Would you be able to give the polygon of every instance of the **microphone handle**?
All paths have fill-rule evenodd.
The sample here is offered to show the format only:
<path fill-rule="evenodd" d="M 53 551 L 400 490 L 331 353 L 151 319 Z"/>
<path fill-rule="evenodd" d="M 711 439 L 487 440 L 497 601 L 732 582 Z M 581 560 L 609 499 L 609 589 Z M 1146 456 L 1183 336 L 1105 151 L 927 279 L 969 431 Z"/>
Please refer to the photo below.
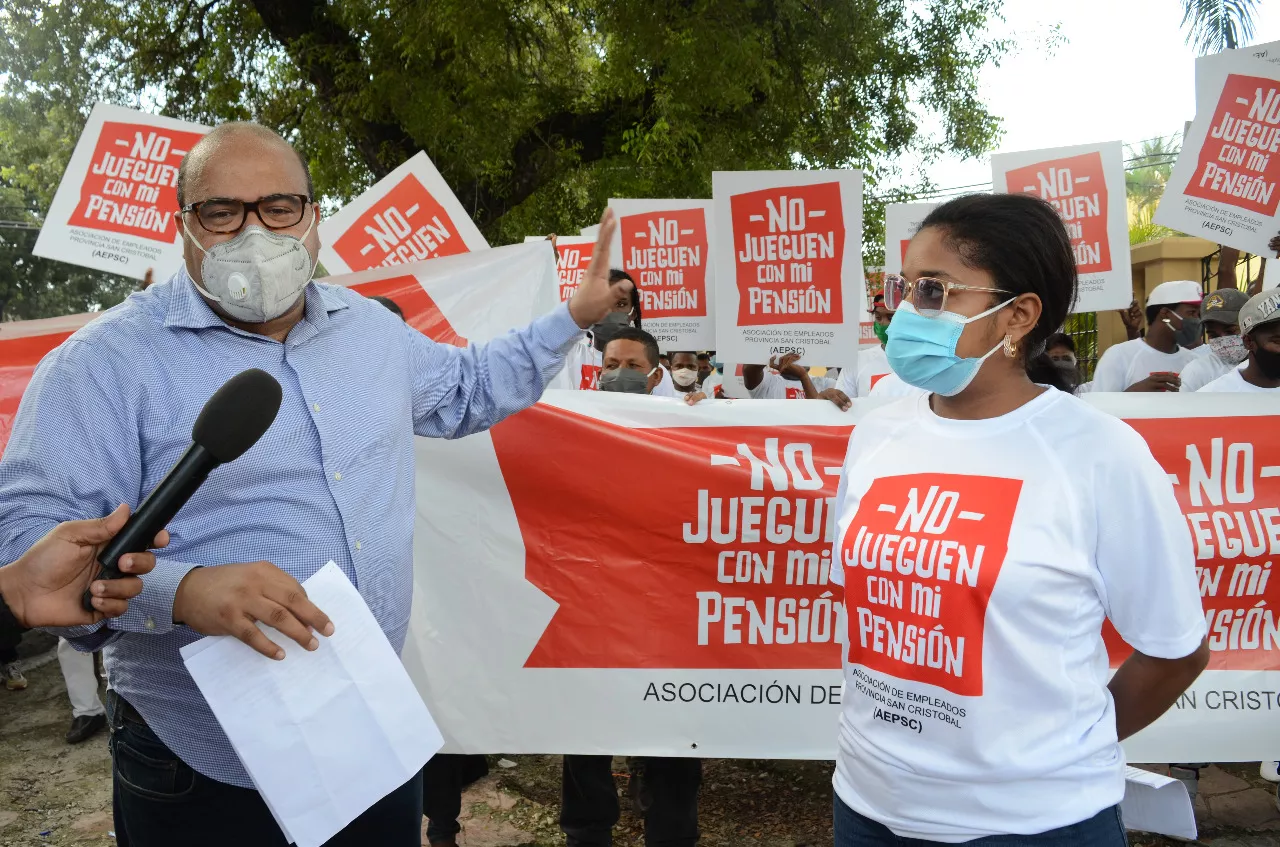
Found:
<path fill-rule="evenodd" d="M 151 548 L 155 537 L 173 518 L 207 478 L 210 472 L 221 463 L 202 445 L 193 443 L 182 457 L 132 515 L 121 530 L 103 549 L 98 560 L 102 568 L 96 579 L 118 579 L 125 575 L 117 568 L 120 557 L 128 553 L 142 552 Z M 86 591 L 83 600 L 84 607 L 92 612 L 91 593 Z"/>

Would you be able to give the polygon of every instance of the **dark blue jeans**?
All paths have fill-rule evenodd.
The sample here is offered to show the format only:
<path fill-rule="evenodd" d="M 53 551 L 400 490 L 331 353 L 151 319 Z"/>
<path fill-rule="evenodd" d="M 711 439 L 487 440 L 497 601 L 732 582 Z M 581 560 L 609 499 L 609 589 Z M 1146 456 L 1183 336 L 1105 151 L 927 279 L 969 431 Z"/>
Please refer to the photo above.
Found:
<path fill-rule="evenodd" d="M 110 746 L 113 762 L 113 810 L 118 847 L 287 847 L 286 840 L 260 795 L 256 791 L 226 784 L 197 773 L 166 747 L 131 706 L 113 691 L 109 691 L 106 705 L 111 729 Z M 378 802 L 329 841 L 325 847 L 420 847 L 422 810 L 421 771 L 413 779 Z"/>
<path fill-rule="evenodd" d="M 963 842 L 966 847 L 1127 847 L 1128 843 L 1118 805 L 1104 810 L 1086 821 L 1037 834 L 991 836 Z M 886 827 L 851 810 L 837 795 L 834 799 L 834 847 L 937 847 L 938 842 L 897 836 Z"/>

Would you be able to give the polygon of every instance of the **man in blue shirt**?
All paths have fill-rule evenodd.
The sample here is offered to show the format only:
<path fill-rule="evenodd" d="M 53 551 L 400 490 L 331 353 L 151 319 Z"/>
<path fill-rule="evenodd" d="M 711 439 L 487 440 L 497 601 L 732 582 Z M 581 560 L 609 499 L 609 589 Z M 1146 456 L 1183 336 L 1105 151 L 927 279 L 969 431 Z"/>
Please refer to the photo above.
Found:
<path fill-rule="evenodd" d="M 110 679 L 115 828 L 121 847 L 164 845 L 285 845 L 284 838 L 180 659 L 179 649 L 203 635 L 233 635 L 271 658 L 282 658 L 280 648 L 254 625 L 260 621 L 311 649 L 333 626 L 299 584 L 333 559 L 357 587 L 396 651 L 403 647 L 411 607 L 414 504 L 413 435 L 453 438 L 479 432 L 534 403 L 580 337 L 631 285 L 608 281 L 608 247 L 616 222 L 606 210 L 592 266 L 571 301 L 521 330 L 467 349 L 432 343 L 382 306 L 344 288 L 313 282 L 319 213 L 306 163 L 272 131 L 253 124 L 224 124 L 190 149 L 178 175 L 178 229 L 183 233 L 185 267 L 169 280 L 149 287 L 79 331 L 41 361 L 24 396 L 0 470 L 0 561 L 13 560 L 59 521 L 110 512 L 120 502 L 138 504 L 187 449 L 192 423 L 208 397 L 230 377 L 252 366 L 270 372 L 283 387 L 279 416 L 260 441 L 237 461 L 215 470 L 168 528 L 173 539 L 126 614 L 110 622 L 61 631 L 79 650 L 105 649 Z M 421 777 L 386 797 L 330 842 L 334 845 L 419 845 Z"/>

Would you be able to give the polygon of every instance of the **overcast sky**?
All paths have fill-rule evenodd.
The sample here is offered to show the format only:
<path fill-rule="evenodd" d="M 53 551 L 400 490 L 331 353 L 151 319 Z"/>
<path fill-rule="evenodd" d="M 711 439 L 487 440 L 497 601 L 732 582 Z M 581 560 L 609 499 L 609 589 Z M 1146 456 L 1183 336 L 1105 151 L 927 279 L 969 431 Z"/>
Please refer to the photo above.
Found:
<path fill-rule="evenodd" d="M 1184 122 L 1194 117 L 1193 79 L 1195 51 L 1185 43 L 1179 0 L 1072 0 L 1066 4 L 1039 0 L 1005 0 L 1005 29 L 1040 40 L 1056 22 L 1066 39 L 1049 58 L 1033 47 L 1006 59 L 1001 67 L 984 70 L 981 92 L 992 113 L 1003 118 L 1005 133 L 997 151 L 1008 152 L 1113 140 L 1129 143 L 1182 131 Z M 939 188 L 991 181 L 989 161 L 947 159 L 928 168 L 928 175 Z M 1259 2 L 1254 44 L 1280 40 L 1280 0 Z"/>

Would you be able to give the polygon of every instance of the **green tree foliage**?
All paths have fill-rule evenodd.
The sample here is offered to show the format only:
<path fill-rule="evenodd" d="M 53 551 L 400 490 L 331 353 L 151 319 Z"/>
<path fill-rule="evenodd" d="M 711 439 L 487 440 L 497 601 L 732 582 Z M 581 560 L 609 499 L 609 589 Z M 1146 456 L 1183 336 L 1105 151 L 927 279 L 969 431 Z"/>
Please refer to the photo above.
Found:
<path fill-rule="evenodd" d="M 424 148 L 492 243 L 509 243 L 536 232 L 571 232 L 594 219 L 609 196 L 708 197 L 712 170 L 863 167 L 869 190 L 894 175 L 893 163 L 908 155 L 925 162 L 944 154 L 983 156 L 995 142 L 1000 124 L 978 98 L 977 73 L 1009 46 L 987 33 L 1001 0 L 292 0 L 180 0 L 166 4 L 130 0 L 0 0 L 0 96 L 48 119 L 48 128 L 26 125 L 50 137 L 0 144 L 1 160 L 38 168 L 25 199 L 33 210 L 43 209 L 86 111 L 100 99 L 206 123 L 251 118 L 278 129 L 308 157 L 327 208 L 338 207 L 418 150 Z"/>
<path fill-rule="evenodd" d="M 1257 0 L 1182 0 L 1183 16 L 1181 26 L 1187 30 L 1187 43 L 1192 44 L 1202 56 L 1246 46 L 1253 37 Z"/>

